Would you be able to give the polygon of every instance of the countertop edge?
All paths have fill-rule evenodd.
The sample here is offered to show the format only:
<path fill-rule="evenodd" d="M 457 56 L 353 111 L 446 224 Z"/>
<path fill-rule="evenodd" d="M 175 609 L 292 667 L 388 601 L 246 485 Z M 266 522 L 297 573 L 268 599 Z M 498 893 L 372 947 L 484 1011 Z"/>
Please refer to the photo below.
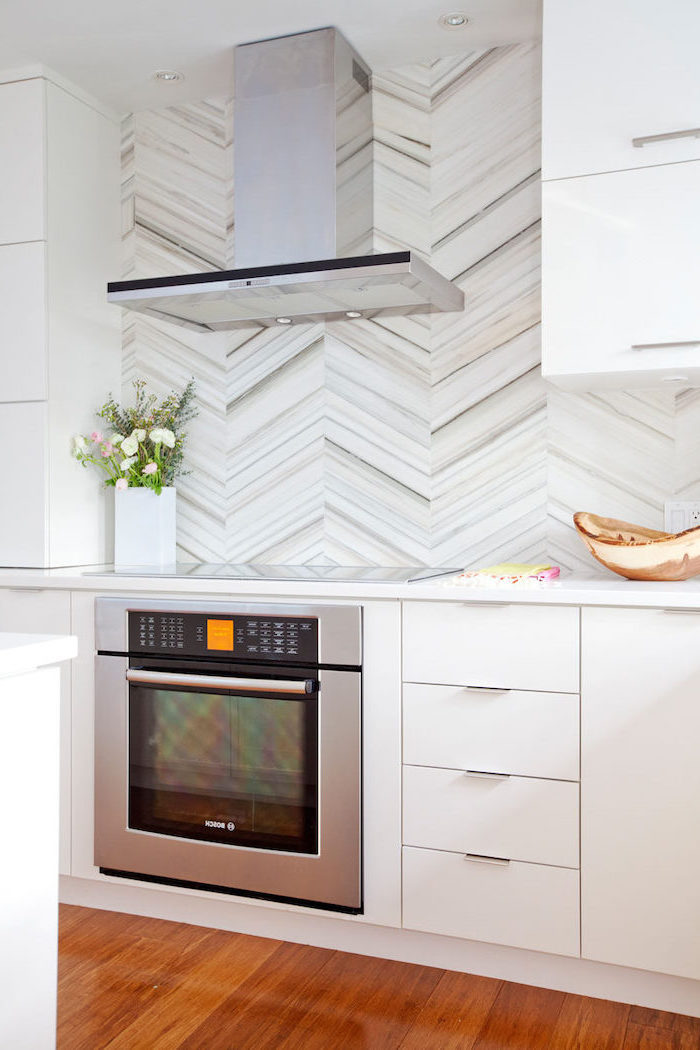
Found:
<path fill-rule="evenodd" d="M 612 575 L 565 575 L 557 580 L 531 586 L 507 585 L 483 587 L 458 586 L 429 580 L 410 584 L 396 583 L 249 580 L 209 579 L 193 576 L 164 578 L 108 574 L 96 576 L 99 566 L 86 566 L 56 569 L 0 569 L 0 589 L 85 591 L 105 594 L 170 596 L 180 594 L 216 599 L 271 599 L 289 600 L 313 598 L 324 602 L 341 601 L 405 601 L 456 602 L 466 604 L 526 604 L 643 607 L 700 610 L 700 578 L 675 583 L 627 581 Z"/>
<path fill-rule="evenodd" d="M 0 678 L 21 674 L 71 659 L 77 655 L 77 638 L 72 635 L 53 635 L 0 632 Z"/>

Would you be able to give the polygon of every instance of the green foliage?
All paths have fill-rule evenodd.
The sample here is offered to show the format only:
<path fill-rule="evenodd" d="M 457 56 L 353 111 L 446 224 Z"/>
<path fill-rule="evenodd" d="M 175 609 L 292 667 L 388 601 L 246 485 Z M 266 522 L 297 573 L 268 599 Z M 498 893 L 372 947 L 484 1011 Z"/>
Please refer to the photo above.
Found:
<path fill-rule="evenodd" d="M 195 382 L 192 377 L 181 394 L 172 391 L 159 405 L 156 394 L 146 395 L 146 380 L 136 378 L 133 382 L 135 393 L 133 406 L 124 408 L 117 404 L 111 395 L 96 415 L 112 427 L 115 432 L 125 437 L 138 429 L 144 429 L 148 432 L 155 428 L 165 428 L 175 433 L 175 444 L 173 449 L 163 449 L 163 468 L 161 485 L 170 486 L 176 477 L 184 472 L 182 468 L 184 453 L 185 436 L 181 429 L 198 414 L 194 404 Z"/>
<path fill-rule="evenodd" d="M 124 407 L 117 403 L 111 394 L 96 414 L 112 430 L 108 436 L 96 430 L 90 437 L 78 435 L 74 438 L 73 456 L 86 467 L 88 463 L 96 465 L 108 475 L 104 484 L 119 487 L 148 487 L 159 493 L 163 487 L 172 485 L 177 476 L 187 472 L 183 470 L 185 435 L 182 428 L 197 415 L 198 410 L 195 405 L 195 381 L 191 378 L 181 395 L 174 390 L 160 402 L 155 394 L 146 394 L 146 380 L 136 379 L 133 383 L 135 393 L 133 406 Z"/>

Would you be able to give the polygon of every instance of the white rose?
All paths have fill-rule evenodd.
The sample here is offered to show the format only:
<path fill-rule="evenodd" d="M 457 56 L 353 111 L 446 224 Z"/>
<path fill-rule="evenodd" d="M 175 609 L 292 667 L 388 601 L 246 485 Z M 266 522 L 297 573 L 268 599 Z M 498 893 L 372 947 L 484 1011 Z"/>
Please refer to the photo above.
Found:
<path fill-rule="evenodd" d="M 138 443 L 144 440 L 146 436 L 146 431 L 143 429 L 136 429 L 132 432 L 132 436 Z"/>
<path fill-rule="evenodd" d="M 79 434 L 73 435 L 74 450 L 83 450 L 87 447 L 87 443 L 85 437 Z"/>
<path fill-rule="evenodd" d="M 171 430 L 164 428 L 154 428 L 150 433 L 150 439 L 156 444 L 161 443 L 165 445 L 169 448 L 173 448 L 175 443 L 175 435 Z"/>
<path fill-rule="evenodd" d="M 111 444 L 117 446 L 121 444 L 124 440 L 124 436 L 118 433 L 111 434 L 110 440 Z"/>
<path fill-rule="evenodd" d="M 124 459 L 120 464 L 120 468 L 123 473 L 129 470 L 132 465 L 137 461 L 137 457 L 134 456 L 129 458 Z"/>
<path fill-rule="evenodd" d="M 124 439 L 121 444 L 121 450 L 127 457 L 134 456 L 138 449 L 138 440 L 132 435 Z"/>

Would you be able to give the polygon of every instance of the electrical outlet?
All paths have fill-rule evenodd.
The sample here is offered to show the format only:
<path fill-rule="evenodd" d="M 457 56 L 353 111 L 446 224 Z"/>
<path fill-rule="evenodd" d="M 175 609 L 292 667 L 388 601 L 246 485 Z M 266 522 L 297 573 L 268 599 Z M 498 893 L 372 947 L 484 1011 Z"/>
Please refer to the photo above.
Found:
<path fill-rule="evenodd" d="M 700 501 L 666 501 L 664 505 L 664 527 L 666 532 L 677 533 L 700 525 Z"/>

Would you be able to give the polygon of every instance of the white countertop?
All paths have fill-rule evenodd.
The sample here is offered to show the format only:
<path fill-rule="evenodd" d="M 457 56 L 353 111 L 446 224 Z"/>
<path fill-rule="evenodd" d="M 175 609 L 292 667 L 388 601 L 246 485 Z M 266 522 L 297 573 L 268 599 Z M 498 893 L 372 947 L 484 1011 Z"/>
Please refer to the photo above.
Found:
<path fill-rule="evenodd" d="M 65 636 L 38 634 L 6 633 L 0 631 L 0 677 L 25 673 L 47 665 L 58 663 L 75 657 L 77 653 L 77 638 L 73 636 Z"/>
<path fill-rule="evenodd" d="M 111 573 L 111 566 L 92 565 L 52 569 L 0 569 L 0 588 L 84 590 L 105 594 L 138 595 L 176 595 L 209 596 L 221 599 L 302 599 L 374 601 L 388 600 L 453 601 L 475 603 L 509 603 L 652 607 L 700 610 L 700 577 L 676 583 L 628 581 L 606 571 L 575 575 L 564 573 L 559 579 L 529 587 L 508 585 L 481 587 L 451 586 L 443 580 L 412 583 L 385 583 L 371 582 L 235 580 L 222 578 L 205 579 L 197 576 L 155 578 Z M 107 575 L 96 575 L 103 568 Z"/>

